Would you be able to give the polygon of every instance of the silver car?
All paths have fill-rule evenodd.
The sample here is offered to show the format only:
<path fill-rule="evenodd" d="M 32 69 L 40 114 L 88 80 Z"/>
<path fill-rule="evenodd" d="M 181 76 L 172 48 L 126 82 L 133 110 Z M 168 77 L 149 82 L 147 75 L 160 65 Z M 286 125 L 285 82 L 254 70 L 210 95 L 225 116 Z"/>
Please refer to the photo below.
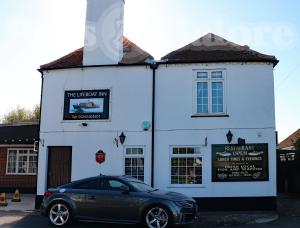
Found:
<path fill-rule="evenodd" d="M 49 221 L 55 226 L 64 226 L 73 220 L 90 221 L 95 221 L 107 223 L 135 224 L 142 223 L 150 228 L 162 228 L 169 227 L 173 225 L 180 225 L 194 222 L 197 214 L 197 205 L 195 200 L 180 193 L 159 191 L 136 179 L 126 176 L 102 176 L 102 175 L 73 182 L 56 188 L 50 189 L 44 194 L 44 198 L 41 207 L 42 214 L 48 217 Z"/>

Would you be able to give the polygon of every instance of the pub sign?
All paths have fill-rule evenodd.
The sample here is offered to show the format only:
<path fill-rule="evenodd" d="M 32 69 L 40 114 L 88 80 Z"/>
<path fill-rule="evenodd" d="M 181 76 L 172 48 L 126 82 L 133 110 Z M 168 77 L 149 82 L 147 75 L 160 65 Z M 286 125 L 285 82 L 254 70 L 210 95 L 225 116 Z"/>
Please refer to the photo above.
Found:
<path fill-rule="evenodd" d="M 212 182 L 223 182 L 246 181 L 269 181 L 268 162 L 268 144 L 248 144 L 244 145 L 212 145 Z"/>
<path fill-rule="evenodd" d="M 110 90 L 75 90 L 71 91 L 65 91 L 64 106 L 64 120 L 102 120 L 109 119 L 109 108 Z"/>

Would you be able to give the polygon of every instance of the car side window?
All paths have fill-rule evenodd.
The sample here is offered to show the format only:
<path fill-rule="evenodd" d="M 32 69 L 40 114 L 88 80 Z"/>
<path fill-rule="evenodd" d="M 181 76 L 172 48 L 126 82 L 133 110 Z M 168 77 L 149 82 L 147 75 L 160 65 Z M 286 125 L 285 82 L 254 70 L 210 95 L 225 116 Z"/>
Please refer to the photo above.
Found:
<path fill-rule="evenodd" d="M 117 180 L 111 179 L 112 180 L 108 180 L 108 182 L 110 190 L 116 191 L 120 191 L 122 190 L 121 187 L 124 186 L 128 186 L 122 182 L 121 182 Z"/>
<path fill-rule="evenodd" d="M 108 185 L 106 180 L 103 180 L 97 179 L 95 180 L 89 181 L 81 183 L 78 184 L 73 187 L 75 189 L 80 189 L 97 190 L 107 190 L 109 186 Z"/>

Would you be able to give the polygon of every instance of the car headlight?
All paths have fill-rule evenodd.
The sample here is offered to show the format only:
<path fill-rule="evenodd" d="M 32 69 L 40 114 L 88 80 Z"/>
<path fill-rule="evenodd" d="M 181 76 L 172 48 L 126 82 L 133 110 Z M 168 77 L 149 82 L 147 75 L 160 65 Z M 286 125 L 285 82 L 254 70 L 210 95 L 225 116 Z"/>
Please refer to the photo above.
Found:
<path fill-rule="evenodd" d="M 193 208 L 194 206 L 194 202 L 185 200 L 186 201 L 175 201 L 175 204 L 180 207 L 187 208 Z"/>

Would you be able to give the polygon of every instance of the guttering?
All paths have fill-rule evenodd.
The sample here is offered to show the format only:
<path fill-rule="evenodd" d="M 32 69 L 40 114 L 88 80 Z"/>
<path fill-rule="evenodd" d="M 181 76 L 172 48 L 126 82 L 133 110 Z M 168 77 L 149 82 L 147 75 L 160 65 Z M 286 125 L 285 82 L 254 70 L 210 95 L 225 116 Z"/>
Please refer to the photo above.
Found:
<path fill-rule="evenodd" d="M 164 64 L 169 65 L 186 64 L 205 64 L 222 63 L 240 63 L 244 64 L 251 63 L 260 63 L 273 64 L 274 69 L 278 64 L 280 61 L 276 59 L 277 60 L 272 61 L 264 60 L 220 60 L 202 61 L 196 61 L 198 60 L 193 61 L 185 60 L 187 61 L 178 60 L 174 60 L 168 61 Z"/>
<path fill-rule="evenodd" d="M 49 67 L 49 68 L 41 66 L 41 68 L 37 70 L 40 72 L 52 70 L 57 70 L 72 69 L 76 69 L 93 68 L 111 67 L 129 67 L 144 66 L 148 66 L 147 64 L 143 63 L 139 63 L 135 64 L 117 64 L 99 65 L 81 65 L 77 66 L 63 67 L 57 67 L 53 68 Z"/>

